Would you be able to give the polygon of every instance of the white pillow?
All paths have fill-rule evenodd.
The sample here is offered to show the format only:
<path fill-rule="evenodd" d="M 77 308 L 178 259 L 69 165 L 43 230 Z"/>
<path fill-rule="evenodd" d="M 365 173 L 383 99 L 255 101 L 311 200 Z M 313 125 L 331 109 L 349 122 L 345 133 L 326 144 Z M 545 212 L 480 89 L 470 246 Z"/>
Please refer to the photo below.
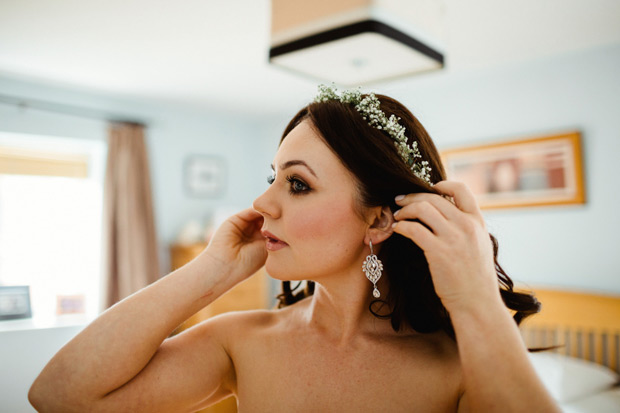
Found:
<path fill-rule="evenodd" d="M 599 392 L 612 386 L 618 382 L 619 378 L 615 372 L 605 367 L 589 361 L 574 358 L 559 354 L 547 352 L 528 353 L 538 375 L 554 399 L 561 403 L 570 401 Z"/>
<path fill-rule="evenodd" d="M 593 395 L 587 396 L 572 402 L 562 404 L 561 406 L 563 413 L 582 413 L 586 412 L 605 413 L 616 413 L 620 412 L 620 388 L 616 387 L 609 390 L 599 392 Z"/>

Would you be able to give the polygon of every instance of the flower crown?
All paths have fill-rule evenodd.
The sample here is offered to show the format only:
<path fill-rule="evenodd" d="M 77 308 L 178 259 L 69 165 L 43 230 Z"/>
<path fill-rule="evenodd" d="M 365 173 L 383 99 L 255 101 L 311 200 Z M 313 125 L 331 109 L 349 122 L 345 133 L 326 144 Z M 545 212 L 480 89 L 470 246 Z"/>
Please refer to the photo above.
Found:
<path fill-rule="evenodd" d="M 414 141 L 412 145 L 408 145 L 404 127 L 397 122 L 401 119 L 392 114 L 389 119 L 380 108 L 380 102 L 374 93 L 369 93 L 363 99 L 361 91 L 359 89 L 344 90 L 339 96 L 335 87 L 322 84 L 318 86 L 319 91 L 314 100 L 316 102 L 326 102 L 331 100 L 335 100 L 345 103 L 355 105 L 355 108 L 368 123 L 371 126 L 377 129 L 385 131 L 392 139 L 401 157 L 411 170 L 415 176 L 423 180 L 432 186 L 430 171 L 432 170 L 427 161 L 416 159 L 422 157 L 419 150 L 417 141 Z"/>

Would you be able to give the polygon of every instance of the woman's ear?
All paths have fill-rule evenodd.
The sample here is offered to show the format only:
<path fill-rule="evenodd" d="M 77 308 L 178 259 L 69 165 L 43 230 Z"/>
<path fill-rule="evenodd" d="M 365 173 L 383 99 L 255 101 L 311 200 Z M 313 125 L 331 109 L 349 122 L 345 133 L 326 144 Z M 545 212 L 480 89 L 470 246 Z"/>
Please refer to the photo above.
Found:
<path fill-rule="evenodd" d="M 373 213 L 371 217 L 371 223 L 365 238 L 365 242 L 367 245 L 371 239 L 374 245 L 377 245 L 384 241 L 392 235 L 393 231 L 392 225 L 395 221 L 392 212 L 388 206 L 384 206 L 379 208 L 373 209 Z"/>

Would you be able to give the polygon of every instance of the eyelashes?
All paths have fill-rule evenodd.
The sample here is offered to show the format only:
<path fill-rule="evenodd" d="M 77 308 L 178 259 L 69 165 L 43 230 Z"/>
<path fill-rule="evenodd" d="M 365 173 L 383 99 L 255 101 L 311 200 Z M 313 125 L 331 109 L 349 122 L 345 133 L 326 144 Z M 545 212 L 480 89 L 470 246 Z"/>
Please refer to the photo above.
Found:
<path fill-rule="evenodd" d="M 294 175 L 290 175 L 285 178 L 289 185 L 289 193 L 292 195 L 299 195 L 307 193 L 311 191 L 311 189 L 303 180 L 298 177 Z M 275 181 L 275 175 L 271 175 L 267 177 L 268 184 L 272 185 Z"/>
<path fill-rule="evenodd" d="M 289 184 L 290 184 L 290 188 L 289 192 L 294 195 L 299 194 L 305 193 L 309 192 L 310 188 L 303 181 L 298 178 L 291 176 L 287 176 L 286 179 Z"/>

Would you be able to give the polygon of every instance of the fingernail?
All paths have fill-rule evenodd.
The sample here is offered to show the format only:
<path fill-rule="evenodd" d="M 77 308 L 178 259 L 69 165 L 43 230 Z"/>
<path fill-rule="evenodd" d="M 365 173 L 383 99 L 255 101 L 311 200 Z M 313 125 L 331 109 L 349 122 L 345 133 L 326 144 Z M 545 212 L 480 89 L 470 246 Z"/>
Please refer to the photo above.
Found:
<path fill-rule="evenodd" d="M 393 215 L 395 217 L 399 214 L 400 210 L 398 210 L 394 212 Z"/>
<path fill-rule="evenodd" d="M 405 195 L 399 195 L 395 197 L 395 201 L 399 201 L 405 198 Z"/>
<path fill-rule="evenodd" d="M 397 224 L 398 223 L 394 223 L 390 226 L 393 228 L 395 228 Z"/>

